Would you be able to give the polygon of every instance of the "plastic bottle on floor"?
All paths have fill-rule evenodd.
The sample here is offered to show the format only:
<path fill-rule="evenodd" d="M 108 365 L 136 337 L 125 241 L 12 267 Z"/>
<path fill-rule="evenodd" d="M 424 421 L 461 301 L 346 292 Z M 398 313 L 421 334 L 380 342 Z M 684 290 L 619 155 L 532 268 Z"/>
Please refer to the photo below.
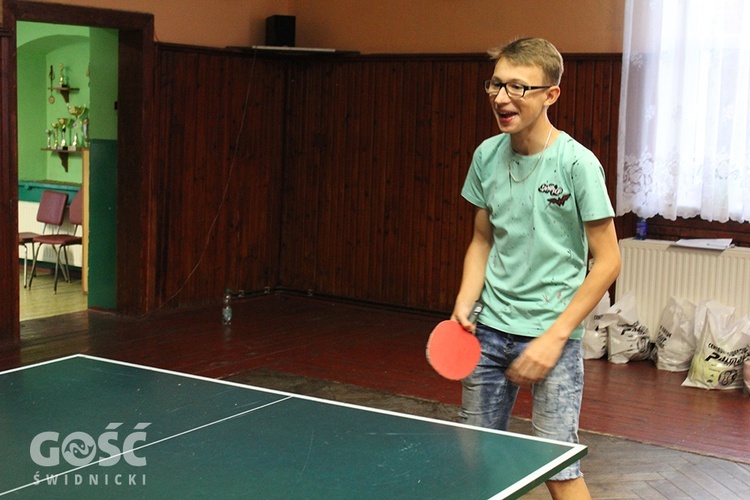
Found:
<path fill-rule="evenodd" d="M 232 317 L 231 296 L 231 291 L 228 289 L 226 289 L 223 299 L 222 316 L 222 322 L 225 326 L 231 324 Z"/>

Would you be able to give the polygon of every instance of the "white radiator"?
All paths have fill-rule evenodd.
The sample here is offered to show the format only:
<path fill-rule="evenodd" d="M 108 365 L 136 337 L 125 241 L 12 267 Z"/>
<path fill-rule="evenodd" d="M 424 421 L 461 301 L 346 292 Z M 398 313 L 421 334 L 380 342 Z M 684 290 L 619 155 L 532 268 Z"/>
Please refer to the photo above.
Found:
<path fill-rule="evenodd" d="M 671 294 L 695 303 L 701 300 L 715 300 L 723 304 L 735 307 L 735 319 L 750 312 L 750 248 L 731 248 L 723 251 L 696 249 L 672 246 L 671 242 L 652 240 L 637 240 L 630 238 L 619 241 L 622 260 L 621 273 L 616 283 L 615 301 L 617 301 L 630 290 L 634 290 L 639 315 L 653 335 L 657 328 L 663 311 Z"/>

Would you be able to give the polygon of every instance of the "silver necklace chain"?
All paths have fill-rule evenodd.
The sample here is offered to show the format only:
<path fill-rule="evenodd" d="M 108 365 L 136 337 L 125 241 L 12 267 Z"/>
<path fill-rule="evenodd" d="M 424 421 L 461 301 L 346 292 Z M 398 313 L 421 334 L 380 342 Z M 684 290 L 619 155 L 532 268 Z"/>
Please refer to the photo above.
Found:
<path fill-rule="evenodd" d="M 530 177 L 533 173 L 539 164 L 548 146 L 551 135 L 554 127 L 550 127 L 550 129 L 543 148 L 540 153 L 539 157 L 531 170 L 526 176 L 521 179 L 516 179 L 512 172 L 512 164 L 511 160 L 513 151 L 512 145 L 511 144 L 509 150 L 508 163 L 508 169 L 510 177 L 514 182 L 518 183 L 522 183 Z"/>

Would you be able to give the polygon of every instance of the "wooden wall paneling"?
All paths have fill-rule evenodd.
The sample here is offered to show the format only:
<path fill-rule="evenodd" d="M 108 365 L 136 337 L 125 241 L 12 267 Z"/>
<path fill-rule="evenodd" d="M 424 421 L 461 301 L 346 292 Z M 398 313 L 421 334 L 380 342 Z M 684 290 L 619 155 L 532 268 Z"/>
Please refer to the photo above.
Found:
<path fill-rule="evenodd" d="M 601 61 L 594 61 L 591 88 L 591 118 L 590 125 L 591 137 L 590 148 L 599 159 L 605 169 L 609 168 L 608 162 L 609 142 L 608 138 L 609 130 L 609 106 L 604 105 L 605 99 L 608 99 L 607 84 L 606 82 L 611 79 L 610 71 L 611 67 L 602 63 Z"/>
<path fill-rule="evenodd" d="M 446 161 L 446 136 L 450 126 L 447 110 L 447 91 L 448 69 L 449 65 L 441 61 L 433 62 L 432 94 L 432 115 L 430 120 L 428 146 L 428 152 L 425 165 L 425 177 L 428 188 L 427 201 L 428 210 L 426 223 L 427 230 L 425 234 L 424 246 L 426 250 L 425 275 L 424 280 L 419 285 L 423 291 L 424 301 L 428 306 L 434 302 L 440 288 L 443 284 L 441 280 L 441 265 L 445 249 L 443 245 L 444 240 L 442 230 L 448 228 L 443 210 L 443 204 L 448 201 L 443 196 L 447 170 L 449 166 Z"/>
<path fill-rule="evenodd" d="M 429 217 L 430 229 L 427 245 L 432 254 L 429 265 L 426 281 L 420 285 L 425 291 L 428 304 L 436 302 L 446 284 L 444 279 L 444 268 L 445 258 L 448 251 L 444 230 L 450 230 L 450 218 L 446 205 L 450 205 L 454 200 L 445 196 L 446 186 L 451 180 L 450 170 L 452 166 L 450 157 L 453 141 L 451 135 L 454 130 L 455 124 L 450 102 L 455 92 L 450 86 L 452 64 L 437 60 L 433 65 L 439 69 L 440 78 L 435 81 L 434 98 L 434 111 L 431 123 L 430 141 L 431 147 L 429 171 L 431 216 Z"/>
<path fill-rule="evenodd" d="M 170 95 L 166 90 L 170 88 L 175 71 L 174 67 L 176 59 L 171 52 L 157 49 L 155 83 L 155 99 L 161 103 L 157 108 L 154 121 L 154 128 L 153 147 L 156 158 L 156 168 L 161 175 L 155 185 L 154 193 L 157 198 L 157 206 L 156 221 L 157 233 L 161 236 L 158 241 L 156 251 L 157 255 L 156 262 L 155 296 L 158 303 L 163 304 L 167 297 L 168 290 L 177 290 L 165 282 L 169 276 L 164 270 L 170 265 L 169 261 L 168 249 L 171 241 L 177 241 L 174 235 L 177 229 L 176 225 L 171 225 L 169 219 L 169 208 L 173 199 L 181 196 L 179 189 L 174 189 L 174 181 L 171 170 L 168 170 L 169 160 L 177 154 L 173 149 L 175 140 L 180 144 L 184 138 L 184 130 L 169 130 L 172 107 L 176 104 L 174 100 L 167 100 Z"/>
<path fill-rule="evenodd" d="M 389 176 L 388 150 L 394 129 L 389 129 L 392 110 L 387 104 L 389 99 L 389 92 L 393 87 L 390 64 L 383 62 L 373 68 L 372 77 L 375 88 L 379 89 L 372 104 L 374 112 L 373 132 L 371 201 L 370 238 L 368 265 L 369 280 L 371 285 L 367 300 L 371 300 L 373 293 L 379 291 L 381 295 L 388 295 L 381 292 L 385 290 L 384 274 L 386 269 L 385 254 L 386 224 L 387 180 Z"/>
<path fill-rule="evenodd" d="M 566 61 L 565 67 L 560 86 L 562 90 L 557 102 L 549 109 L 548 114 L 550 120 L 554 126 L 561 130 L 565 130 L 569 121 L 570 109 L 574 108 L 575 94 L 573 90 L 575 87 L 575 68 L 571 63 Z"/>
<path fill-rule="evenodd" d="M 15 99 L 16 72 L 15 49 L 15 38 L 11 32 L 0 28 L 0 118 L 0 192 L 0 234 L 5 234 L 5 243 L 0 246 L 0 288 L 13 291 L 0 302 L 0 346 L 19 343 L 20 337 L 19 314 L 19 297 L 17 291 L 19 287 L 18 258 L 18 246 L 13 244 L 10 235 L 18 232 L 18 187 L 16 121 L 17 115 Z M 6 26 L 12 22 L 9 16 L 4 19 Z"/>
<path fill-rule="evenodd" d="M 382 104 L 388 102 L 388 93 L 391 89 L 387 62 L 382 62 L 373 66 L 369 74 L 372 81 L 374 99 L 370 104 L 373 114 L 370 155 L 370 181 L 368 186 L 370 219 L 367 227 L 360 228 L 364 231 L 363 240 L 368 241 L 365 245 L 368 253 L 364 276 L 372 285 L 368 289 L 367 300 L 373 300 L 376 293 L 378 297 L 383 295 L 384 239 L 384 229 L 385 219 L 384 210 L 386 175 L 388 166 L 386 162 L 389 133 L 386 127 L 390 111 L 387 106 Z"/>
<path fill-rule="evenodd" d="M 314 254 L 315 268 L 310 288 L 315 291 L 321 289 L 321 283 L 330 282 L 334 260 L 336 253 L 331 251 L 330 243 L 331 239 L 325 240 L 329 231 L 335 231 L 340 224 L 342 216 L 345 221 L 349 214 L 344 213 L 334 214 L 331 210 L 331 190 L 336 188 L 334 180 L 337 176 L 337 166 L 333 160 L 332 142 L 335 131 L 340 125 L 336 123 L 337 106 L 336 97 L 336 66 L 324 62 L 319 74 L 318 100 L 320 104 L 314 105 L 315 114 L 314 121 L 316 128 L 311 139 L 314 150 L 314 164 L 308 166 L 314 169 L 314 184 L 318 199 L 318 215 L 317 220 L 312 221 L 311 234 L 314 244 L 309 247 Z M 335 284 L 336 295 L 346 296 L 346 292 Z"/>
<path fill-rule="evenodd" d="M 436 256 L 439 260 L 434 263 L 430 280 L 422 286 L 426 288 L 429 298 L 429 302 L 435 304 L 430 309 L 438 309 L 439 304 L 451 302 L 456 293 L 451 287 L 454 265 L 453 258 L 455 242 L 451 236 L 455 231 L 455 208 L 458 202 L 456 191 L 456 173 L 460 164 L 458 157 L 460 153 L 460 110 L 468 89 L 462 87 L 463 66 L 459 63 L 450 61 L 440 62 L 445 69 L 439 106 L 442 112 L 439 116 L 444 125 L 433 124 L 435 142 L 435 166 L 441 172 L 438 176 L 439 182 L 436 186 L 436 221 L 432 243 L 438 251 Z"/>
<path fill-rule="evenodd" d="M 402 155 L 394 166 L 395 175 L 399 182 L 399 203 L 393 215 L 398 224 L 397 257 L 394 261 L 399 267 L 393 271 L 397 274 L 395 295 L 403 305 L 414 307 L 418 304 L 415 298 L 417 291 L 413 275 L 422 257 L 415 251 L 413 246 L 415 235 L 420 229 L 420 217 L 415 208 L 421 203 L 416 160 L 417 144 L 417 123 L 424 108 L 425 95 L 424 78 L 418 78 L 423 61 L 403 61 L 402 66 L 402 101 L 398 104 L 403 112 L 397 141 L 401 144 Z"/>
<path fill-rule="evenodd" d="M 600 139 L 595 145 L 597 150 L 607 174 L 608 186 L 613 197 L 616 191 L 616 172 L 617 154 L 618 124 L 620 93 L 621 64 L 617 55 L 611 55 L 609 59 L 600 60 L 596 62 L 595 76 L 599 81 L 597 86 L 599 90 L 595 104 L 597 107 L 594 112 L 594 125 L 600 127 L 602 132 Z"/>
<path fill-rule="evenodd" d="M 215 299 L 227 286 L 233 290 L 257 291 L 276 283 L 272 270 L 278 267 L 279 195 L 283 124 L 283 69 L 245 56 L 208 51 L 193 51 L 183 48 L 161 47 L 159 59 L 158 98 L 164 105 L 158 116 L 159 144 L 158 159 L 161 175 L 158 191 L 160 195 L 159 233 L 163 236 L 159 243 L 159 295 L 162 301 L 175 297 L 174 304 L 186 304 Z"/>
<path fill-rule="evenodd" d="M 325 181 L 328 165 L 323 162 L 321 156 L 321 142 L 324 137 L 321 132 L 324 128 L 322 110 L 329 103 L 323 104 L 326 98 L 323 73 L 329 69 L 328 65 L 320 65 L 312 68 L 307 77 L 308 98 L 309 106 L 307 110 L 308 116 L 305 121 L 310 125 L 305 131 L 305 142 L 308 146 L 308 156 L 302 159 L 303 171 L 310 189 L 306 195 L 305 216 L 303 221 L 305 237 L 303 259 L 303 269 L 307 267 L 307 263 L 312 263 L 308 284 L 309 289 L 315 290 L 320 270 L 321 242 L 318 237 L 322 220 L 322 211 L 326 208 L 322 205 L 321 190 Z"/>
<path fill-rule="evenodd" d="M 428 304 L 439 294 L 440 279 L 441 246 L 437 236 L 437 228 L 442 225 L 441 211 L 443 178 L 445 174 L 445 163 L 443 159 L 443 151 L 445 147 L 445 93 L 446 65 L 440 61 L 430 64 L 427 79 L 430 83 L 426 96 L 429 100 L 429 114 L 426 115 L 421 162 L 425 207 L 422 230 L 419 234 L 420 259 L 419 265 L 422 271 L 419 277 L 421 290 Z"/>
<path fill-rule="evenodd" d="M 373 164 L 374 140 L 376 119 L 375 106 L 382 96 L 383 88 L 375 79 L 374 69 L 379 64 L 365 64 L 361 65 L 362 77 L 361 86 L 359 90 L 361 106 L 360 113 L 361 130 L 356 142 L 356 158 L 352 167 L 355 177 L 353 189 L 350 193 L 353 210 L 352 217 L 345 218 L 347 224 L 352 230 L 348 236 L 352 239 L 347 243 L 354 251 L 349 254 L 352 265 L 348 276 L 340 283 L 341 289 L 347 291 L 352 296 L 364 299 L 369 298 L 373 285 L 370 281 L 371 270 L 369 266 L 371 253 L 374 251 L 371 244 L 374 232 L 377 228 L 373 224 L 372 190 L 376 168 Z"/>
<path fill-rule="evenodd" d="M 284 152 L 281 176 L 281 198 L 282 202 L 279 271 L 279 283 L 285 287 L 301 289 L 299 282 L 291 271 L 297 263 L 299 252 L 295 252 L 296 246 L 300 244 L 301 232 L 291 228 L 296 228 L 300 223 L 302 213 L 295 210 L 300 198 L 304 193 L 300 188 L 299 177 L 301 170 L 298 166 L 298 159 L 302 145 L 299 131 L 304 128 L 301 114 L 308 102 L 303 93 L 303 83 L 300 77 L 300 70 L 289 65 L 286 69 L 286 94 L 284 98 Z"/>
<path fill-rule="evenodd" d="M 451 182 L 446 184 L 446 197 L 452 198 L 451 211 L 453 216 L 452 229 L 443 236 L 450 242 L 450 251 L 448 257 L 446 282 L 443 283 L 445 296 L 440 299 L 441 309 L 451 310 L 460 286 L 463 269 L 464 257 L 473 233 L 473 221 L 474 207 L 461 196 L 461 190 L 470 167 L 474 151 L 481 141 L 497 132 L 490 127 L 483 126 L 482 123 L 487 123 L 487 117 L 492 115 L 488 97 L 481 84 L 492 72 L 492 64 L 488 62 L 480 63 L 471 60 L 462 64 L 461 74 L 456 85 L 460 94 L 460 103 L 456 134 L 459 138 L 458 147 L 454 156 L 454 165 Z"/>
<path fill-rule="evenodd" d="M 342 277 L 348 274 L 347 266 L 352 265 L 353 254 L 349 260 L 342 260 L 339 256 L 346 255 L 347 247 L 352 242 L 353 235 L 346 232 L 352 228 L 348 221 L 357 216 L 355 209 L 348 203 L 353 190 L 350 175 L 357 173 L 352 158 L 346 155 L 351 140 L 350 127 L 359 126 L 350 120 L 351 106 L 357 103 L 351 99 L 356 93 L 349 89 L 359 87 L 361 79 L 361 70 L 350 64 L 341 65 L 326 63 L 327 79 L 322 89 L 323 93 L 321 97 L 324 114 L 322 118 L 321 134 L 316 141 L 326 146 L 322 160 L 316 167 L 319 176 L 318 185 L 323 194 L 320 208 L 322 212 L 321 223 L 316 229 L 316 252 L 319 254 L 316 267 L 313 271 L 310 288 L 316 292 L 323 291 L 328 293 L 347 297 Z M 363 90 L 360 97 L 364 97 Z"/>
<path fill-rule="evenodd" d="M 317 197 L 317 217 L 310 220 L 309 234 L 312 240 L 309 246 L 311 262 L 314 262 L 313 273 L 309 288 L 313 290 L 319 289 L 319 281 L 328 279 L 327 266 L 331 258 L 331 253 L 322 240 L 322 235 L 333 223 L 330 208 L 330 198 L 328 193 L 329 181 L 335 169 L 330 156 L 330 148 L 331 144 L 336 103 L 332 101 L 335 90 L 333 81 L 334 66 L 323 62 L 319 68 L 315 69 L 316 97 L 317 102 L 313 103 L 310 110 L 313 114 L 311 121 L 314 125 L 310 145 L 313 153 L 310 158 L 312 162 L 307 164 L 307 168 L 312 169 L 310 178 L 311 186 Z"/>
<path fill-rule="evenodd" d="M 461 191 L 472 160 L 474 151 L 481 141 L 497 133 L 488 97 L 481 84 L 491 73 L 493 65 L 490 61 L 469 61 L 461 64 L 461 74 L 456 80 L 456 101 L 460 103 L 457 113 L 459 114 L 454 132 L 459 139 L 454 153 L 452 175 L 451 181 L 447 183 L 445 196 L 452 201 L 450 207 L 452 217 L 451 228 L 445 237 L 450 241 L 450 250 L 446 258 L 447 277 L 444 286 L 445 296 L 440 298 L 441 307 L 451 306 L 458 291 L 463 270 L 463 259 L 472 235 L 474 207 L 461 196 Z"/>
<path fill-rule="evenodd" d="M 179 170 L 179 188 L 186 203 L 182 205 L 180 219 L 172 221 L 181 229 L 170 260 L 181 271 L 173 277 L 173 284 L 183 286 L 184 297 L 195 297 L 197 289 L 205 279 L 203 266 L 199 267 L 192 279 L 187 279 L 193 267 L 201 261 L 201 254 L 208 237 L 205 265 L 219 264 L 215 274 L 226 274 L 226 259 L 217 260 L 217 238 L 222 238 L 223 222 L 219 220 L 209 236 L 210 220 L 217 216 L 221 216 L 217 212 L 220 199 L 214 183 L 224 181 L 226 173 L 224 165 L 214 171 L 210 181 L 205 170 L 207 157 L 205 141 L 211 133 L 203 110 L 209 97 L 205 91 L 205 69 L 206 59 L 202 54 L 192 53 L 187 55 L 185 71 L 180 76 L 180 81 L 175 83 L 176 87 L 182 93 L 181 106 L 176 115 L 185 125 L 185 141 L 182 146 L 180 163 L 173 164 L 171 168 Z M 207 289 L 213 284 L 205 282 Z M 205 135 L 201 136 L 201 129 Z"/>
<path fill-rule="evenodd" d="M 440 173 L 435 195 L 436 211 L 435 230 L 432 243 L 438 251 L 436 253 L 437 261 L 433 265 L 431 276 L 428 282 L 424 284 L 428 294 L 430 302 L 435 304 L 432 308 L 449 301 L 448 296 L 454 293 L 448 290 L 452 266 L 453 242 L 449 236 L 455 229 L 453 210 L 457 202 L 455 194 L 455 171 L 458 167 L 456 155 L 460 149 L 460 141 L 458 113 L 465 90 L 460 88 L 461 64 L 447 62 L 441 64 L 445 69 L 439 106 L 441 112 L 439 116 L 444 126 L 433 124 L 435 145 L 435 167 Z"/>
<path fill-rule="evenodd" d="M 183 272 L 183 260 L 188 260 L 191 242 L 182 240 L 186 237 L 183 219 L 190 214 L 183 215 L 185 205 L 191 203 L 191 192 L 186 190 L 184 184 L 192 163 L 186 161 L 194 147 L 192 127 L 185 114 L 190 102 L 188 91 L 183 90 L 184 83 L 179 82 L 184 75 L 192 72 L 189 55 L 175 52 L 170 55 L 177 60 L 173 67 L 175 71 L 169 78 L 168 93 L 158 96 L 161 103 L 171 103 L 164 128 L 160 130 L 164 139 L 171 143 L 172 156 L 163 158 L 161 151 L 157 152 L 164 163 L 163 175 L 167 176 L 167 184 L 164 189 L 175 193 L 165 211 L 166 225 L 162 230 L 168 229 L 168 238 L 166 260 L 166 267 L 159 271 L 164 274 L 167 287 L 165 293 L 167 298 L 183 293 L 188 275 Z M 186 295 L 182 295 L 174 304 L 178 304 Z M 184 252 L 180 247 L 182 243 L 186 246 Z"/>
<path fill-rule="evenodd" d="M 155 299 L 158 304 L 164 304 L 166 289 L 165 283 L 166 273 L 158 271 L 164 269 L 168 264 L 165 248 L 170 240 L 165 233 L 168 227 L 166 216 L 169 198 L 173 195 L 173 191 L 165 188 L 170 184 L 163 179 L 168 175 L 166 171 L 166 159 L 171 157 L 170 144 L 163 136 L 162 129 L 167 120 L 168 114 L 168 107 L 160 104 L 156 109 L 153 126 L 155 132 L 152 138 L 152 147 L 154 152 L 156 169 L 163 174 L 155 183 L 154 192 L 156 199 L 156 208 L 155 223 L 158 233 L 163 235 L 159 239 L 156 246 L 156 260 L 155 264 L 157 272 L 154 284 L 155 290 Z M 168 80 L 166 76 L 171 74 L 163 51 L 157 49 L 155 69 L 155 89 L 154 98 L 158 101 L 164 93 L 163 88 Z M 161 154 L 156 152 L 161 150 Z"/>
<path fill-rule="evenodd" d="M 216 187 L 227 192 L 227 198 L 221 211 L 226 217 L 225 243 L 220 242 L 217 248 L 218 256 L 226 247 L 227 273 L 223 282 L 214 283 L 218 289 L 228 286 L 233 290 L 257 291 L 277 284 L 273 271 L 278 265 L 279 198 L 282 126 L 284 86 L 283 73 L 278 66 L 263 60 L 234 57 L 218 67 L 216 72 L 217 124 L 223 120 L 228 131 L 220 134 L 211 141 L 212 155 L 226 165 L 225 183 Z M 209 172 L 215 168 L 216 161 L 209 161 Z"/>
<path fill-rule="evenodd" d="M 717 223 L 703 220 L 698 217 L 687 219 L 679 219 L 672 221 L 659 216 L 648 219 L 647 229 L 649 238 L 673 241 L 684 238 L 732 238 L 734 245 L 745 247 L 750 247 L 750 224 L 731 221 L 724 223 Z"/>
<path fill-rule="evenodd" d="M 196 134 L 196 144 L 202 144 L 195 159 L 196 165 L 195 190 L 198 197 L 203 188 L 215 194 L 215 198 L 205 198 L 202 225 L 197 225 L 195 232 L 195 263 L 209 256 L 213 257 L 201 269 L 209 269 L 218 262 L 223 265 L 223 273 L 212 272 L 204 273 L 202 281 L 205 287 L 214 292 L 207 298 L 214 298 L 225 289 L 237 290 L 244 287 L 245 281 L 240 273 L 243 256 L 247 249 L 239 245 L 244 221 L 239 218 L 239 213 L 250 198 L 243 198 L 249 187 L 244 181 L 243 171 L 250 167 L 246 164 L 238 165 L 232 163 L 232 157 L 227 155 L 229 145 L 227 141 L 232 131 L 227 115 L 222 113 L 224 101 L 234 93 L 243 94 L 250 82 L 249 76 L 240 83 L 227 79 L 227 70 L 234 58 L 211 54 L 199 60 L 195 78 L 201 80 L 196 86 L 200 96 L 200 103 L 195 106 Z M 244 110 L 250 118 L 253 114 L 253 107 L 249 103 L 238 110 Z M 194 293 L 201 282 L 193 281 Z M 243 142 L 250 141 L 251 135 L 243 136 Z M 249 68 L 245 67 L 244 74 L 249 75 Z M 234 82 L 235 88 L 227 87 Z"/>
<path fill-rule="evenodd" d="M 414 219 L 412 232 L 410 236 L 412 246 L 406 250 L 412 253 L 411 265 L 408 271 L 410 275 L 409 286 L 409 305 L 425 304 L 424 283 L 426 282 L 430 256 L 427 251 L 427 241 L 429 229 L 428 219 L 430 211 L 429 179 L 426 170 L 427 157 L 426 145 L 429 135 L 429 127 L 433 113 L 434 102 L 432 84 L 436 76 L 422 64 L 415 73 L 415 78 L 410 83 L 420 90 L 418 101 L 421 108 L 417 110 L 414 123 L 415 147 L 413 161 L 415 170 L 414 175 L 414 193 L 411 210 L 407 212 Z"/>
<path fill-rule="evenodd" d="M 441 242 L 440 272 L 437 282 L 429 286 L 433 300 L 437 306 L 453 302 L 456 293 L 455 282 L 456 269 L 460 269 L 461 257 L 456 261 L 456 239 L 451 236 L 457 233 L 457 208 L 460 204 L 460 200 L 458 172 L 466 162 L 461 156 L 461 109 L 465 100 L 475 89 L 464 86 L 463 77 L 465 68 L 461 62 L 447 64 L 445 110 L 447 124 L 444 136 L 445 147 L 443 153 L 445 165 L 445 173 L 440 191 L 442 218 L 443 224 L 437 228 L 436 238 Z"/>
<path fill-rule="evenodd" d="M 283 125 L 285 85 L 285 72 L 283 66 L 270 61 L 233 58 L 221 71 L 221 80 L 224 84 L 224 91 L 217 95 L 219 103 L 226 102 L 229 95 L 232 106 L 219 116 L 225 116 L 227 132 L 221 137 L 225 146 L 214 154 L 219 158 L 223 154 L 229 169 L 227 207 L 221 209 L 227 214 L 227 246 L 230 265 L 224 278 L 231 288 L 253 291 L 276 286 L 279 254 L 280 198 Z M 215 144 L 221 144 L 217 137 Z"/>
<path fill-rule="evenodd" d="M 388 246 L 392 255 L 387 261 L 388 265 L 387 270 L 389 278 L 386 282 L 390 289 L 389 298 L 401 304 L 408 304 L 410 278 L 408 270 L 412 267 L 415 256 L 410 253 L 412 229 L 415 222 L 411 209 L 414 197 L 415 166 L 412 160 L 414 149 L 414 135 L 407 132 L 413 129 L 415 111 L 419 106 L 420 89 L 408 84 L 415 64 L 408 61 L 399 61 L 396 67 L 398 77 L 393 79 L 393 84 L 398 88 L 391 101 L 394 125 L 392 132 L 391 164 L 392 180 L 390 184 L 391 198 L 388 215 L 391 226 L 392 246 Z"/>
<path fill-rule="evenodd" d="M 283 196 L 284 202 L 284 225 L 282 229 L 281 284 L 297 290 L 314 290 L 317 266 L 316 245 L 317 222 L 319 215 L 318 182 L 321 167 L 316 149 L 312 147 L 319 125 L 319 111 L 321 95 L 321 87 L 320 66 L 316 67 L 308 62 L 290 64 L 288 80 L 286 143 L 287 155 L 284 166 Z"/>
<path fill-rule="evenodd" d="M 338 257 L 343 254 L 346 238 L 341 237 L 346 227 L 346 220 L 352 216 L 351 209 L 345 204 L 349 192 L 339 183 L 348 176 L 347 161 L 343 154 L 347 150 L 349 102 L 347 98 L 351 94 L 347 88 L 351 83 L 347 81 L 353 72 L 350 65 L 335 65 L 326 63 L 326 78 L 322 87 L 322 103 L 321 132 L 316 140 L 322 148 L 320 161 L 315 167 L 319 177 L 318 186 L 322 193 L 320 223 L 316 229 L 316 245 L 317 261 L 310 287 L 313 291 L 328 290 L 332 293 L 345 295 L 341 286 L 342 266 L 344 262 Z"/>
<path fill-rule="evenodd" d="M 383 168 L 381 174 L 382 220 L 382 255 L 378 269 L 379 288 L 384 291 L 384 298 L 390 301 L 399 299 L 396 294 L 403 290 L 398 284 L 403 266 L 401 259 L 397 252 L 399 235 L 398 216 L 400 199 L 401 175 L 398 168 L 402 154 L 402 146 L 398 132 L 403 126 L 403 116 L 400 104 L 403 98 L 403 63 L 392 62 L 383 65 L 381 79 L 389 90 L 383 102 L 387 111 L 381 125 L 384 132 L 385 147 L 382 153 Z"/>
<path fill-rule="evenodd" d="M 382 204 L 382 253 L 379 264 L 379 283 L 388 300 L 402 301 L 404 288 L 398 284 L 403 278 L 403 265 L 404 257 L 398 254 L 400 233 L 399 216 L 403 199 L 403 175 L 402 169 L 403 161 L 403 140 L 400 132 L 404 126 L 404 118 L 403 107 L 400 105 L 404 98 L 404 79 L 405 67 L 403 61 L 393 61 L 382 65 L 382 81 L 387 82 L 388 90 L 383 97 L 385 112 L 380 126 L 383 130 L 384 147 L 381 154 L 383 166 L 380 179 Z"/>
<path fill-rule="evenodd" d="M 187 207 L 192 203 L 196 204 L 200 200 L 193 200 L 194 192 L 186 178 L 192 177 L 191 171 L 195 166 L 195 162 L 189 159 L 195 156 L 195 122 L 190 122 L 190 110 L 195 98 L 185 78 L 194 73 L 197 54 L 188 54 L 176 51 L 161 50 L 161 61 L 170 63 L 168 72 L 161 74 L 159 102 L 168 107 L 164 122 L 158 128 L 161 138 L 159 142 L 165 145 L 164 149 L 159 148 L 157 154 L 163 167 L 162 173 L 164 185 L 165 200 L 163 225 L 158 230 L 166 239 L 163 249 L 165 253 L 163 259 L 158 259 L 165 265 L 159 271 L 164 278 L 163 298 L 168 299 L 179 293 L 184 295 L 180 298 L 191 295 L 192 285 L 187 283 L 189 274 L 184 270 L 185 262 L 196 264 L 192 247 L 194 243 L 188 239 L 191 235 L 185 227 L 185 221 L 191 217 Z M 194 225 L 199 225 L 199 221 L 192 221 Z"/>
<path fill-rule="evenodd" d="M 287 143 L 291 161 L 286 162 L 286 171 L 298 173 L 304 180 L 287 174 L 284 185 L 284 221 L 305 217 L 317 228 L 298 236 L 286 223 L 283 229 L 280 283 L 294 289 L 314 288 L 316 293 L 422 309 L 450 311 L 460 280 L 463 256 L 471 236 L 473 209 L 459 194 L 476 145 L 498 131 L 480 84 L 491 72 L 492 63 L 477 57 L 360 57 L 325 61 L 334 71 L 328 80 L 312 63 L 295 64 L 294 72 L 306 71 L 305 93 L 319 87 L 319 103 L 312 94 L 290 102 Z M 613 144 L 616 101 L 615 66 L 607 57 L 569 57 L 560 100 L 550 112 L 554 123 L 600 155 L 603 165 L 615 153 Z"/>
<path fill-rule="evenodd" d="M 302 273 L 306 279 L 306 287 L 314 291 L 316 287 L 322 254 L 320 247 L 321 243 L 319 239 L 320 230 L 323 220 L 325 207 L 322 203 L 321 190 L 327 176 L 326 168 L 330 167 L 321 160 L 321 143 L 324 137 L 323 132 L 324 128 L 322 114 L 323 102 L 325 98 L 323 73 L 329 69 L 327 65 L 310 66 L 306 75 L 307 105 L 305 121 L 309 127 L 304 130 L 304 141 L 306 154 L 300 161 L 305 182 L 305 200 L 303 224 L 303 236 Z"/>
<path fill-rule="evenodd" d="M 617 55 L 613 55 L 611 59 L 613 66 L 612 77 L 610 126 L 611 134 L 611 147 L 607 169 L 607 182 L 613 204 L 616 210 L 617 176 L 618 141 L 619 129 L 619 114 L 621 83 L 621 56 Z M 634 235 L 634 224 L 628 224 L 626 218 L 618 216 L 614 218 L 618 238 L 628 237 Z M 628 235 L 626 227 L 630 226 L 630 232 Z"/>
<path fill-rule="evenodd" d="M 588 64 L 576 64 L 576 71 L 577 74 L 575 91 L 577 99 L 572 122 L 572 135 L 580 142 L 590 149 L 592 141 L 592 133 L 591 126 L 593 102 L 592 103 L 593 91 L 593 68 Z"/>

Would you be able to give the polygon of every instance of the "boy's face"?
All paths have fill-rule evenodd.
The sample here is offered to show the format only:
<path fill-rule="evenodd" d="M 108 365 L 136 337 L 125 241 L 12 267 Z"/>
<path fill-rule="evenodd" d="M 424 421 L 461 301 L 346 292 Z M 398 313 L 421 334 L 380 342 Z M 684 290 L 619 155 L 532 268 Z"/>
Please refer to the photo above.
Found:
<path fill-rule="evenodd" d="M 523 97 L 509 97 L 505 86 L 498 94 L 489 96 L 492 109 L 501 132 L 512 134 L 524 131 L 529 131 L 543 115 L 546 108 L 554 102 L 559 94 L 559 87 L 553 86 L 545 89 L 527 90 Z M 526 86 L 542 86 L 547 85 L 541 68 L 534 66 L 517 66 L 501 58 L 496 64 L 492 79 L 493 81 L 505 83 L 514 83 Z"/>

